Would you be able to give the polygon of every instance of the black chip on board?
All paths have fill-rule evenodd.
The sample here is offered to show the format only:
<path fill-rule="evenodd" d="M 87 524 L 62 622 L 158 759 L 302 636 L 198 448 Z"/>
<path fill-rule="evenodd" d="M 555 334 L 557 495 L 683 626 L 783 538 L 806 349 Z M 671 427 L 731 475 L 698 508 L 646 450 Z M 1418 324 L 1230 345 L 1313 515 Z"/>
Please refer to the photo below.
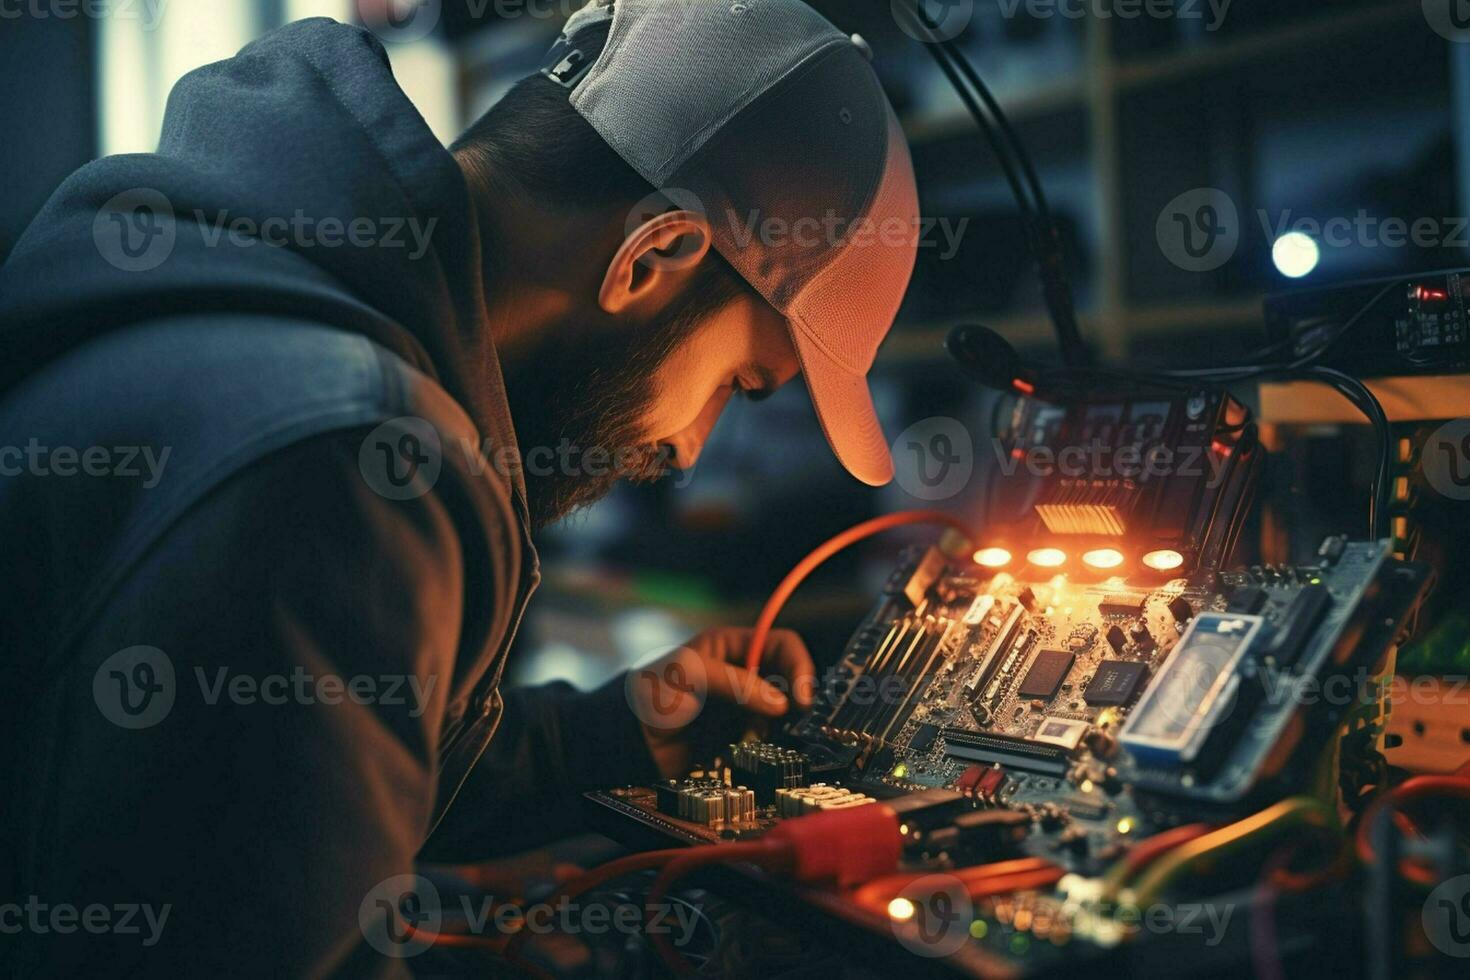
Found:
<path fill-rule="evenodd" d="M 1263 589 L 1253 586 L 1244 586 L 1235 590 L 1230 599 L 1227 608 L 1228 612 L 1240 612 L 1252 614 L 1259 613 L 1264 606 L 1268 598 L 1267 594 Z"/>
<path fill-rule="evenodd" d="M 1043 650 L 1036 657 L 1019 690 L 1020 697 L 1029 698 L 1050 698 L 1055 694 L 1070 669 L 1075 658 L 1073 653 L 1056 650 Z"/>
<path fill-rule="evenodd" d="M 932 745 L 939 733 L 939 726 L 929 723 L 920 723 L 910 741 L 909 746 L 911 751 L 920 752 L 927 751 Z"/>
<path fill-rule="evenodd" d="M 1094 676 L 1084 692 L 1084 699 L 1087 704 L 1112 706 L 1126 704 L 1136 692 L 1146 673 L 1146 664 L 1136 661 L 1105 660 L 1100 663 Z"/>
<path fill-rule="evenodd" d="M 1147 596 L 1137 595 L 1107 595 L 1099 604 L 1099 610 L 1104 616 L 1115 615 L 1139 616 L 1143 613 Z"/>

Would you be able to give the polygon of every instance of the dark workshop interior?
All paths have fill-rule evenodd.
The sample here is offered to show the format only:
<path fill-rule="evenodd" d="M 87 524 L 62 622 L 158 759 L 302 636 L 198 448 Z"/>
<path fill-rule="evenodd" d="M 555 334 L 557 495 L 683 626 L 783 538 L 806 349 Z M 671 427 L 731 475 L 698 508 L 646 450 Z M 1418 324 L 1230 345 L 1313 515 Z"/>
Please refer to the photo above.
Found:
<path fill-rule="evenodd" d="M 788 31 L 723 34 L 730 48 L 689 54 L 718 17 L 775 24 L 798 0 L 612 0 L 609 53 L 584 57 L 563 29 L 583 0 L 0 0 L 0 388 L 0 529 L 9 602 L 0 613 L 11 853 L 0 865 L 0 976 L 618 977 L 1229 977 L 1452 978 L 1470 958 L 1470 202 L 1470 2 L 1434 0 L 810 0 Z M 687 468 L 632 483 L 528 533 L 540 566 L 530 603 L 469 543 L 451 589 L 393 592 L 400 563 L 350 543 L 326 557 L 313 611 L 354 592 L 344 567 L 384 592 L 366 621 L 322 611 L 305 669 L 348 673 L 330 640 L 362 648 L 362 671 L 390 676 L 395 648 L 441 632 L 459 655 L 427 714 L 293 703 L 272 736 L 248 727 L 264 704 L 208 710 L 210 658 L 152 638 L 150 616 L 190 617 L 164 599 L 194 578 L 204 598 L 317 588 L 273 559 L 347 526 L 356 491 L 309 517 L 337 486 L 318 454 L 232 525 L 207 526 L 237 484 L 223 483 L 170 514 L 183 528 L 104 575 L 131 540 L 115 528 L 142 495 L 76 489 L 24 447 L 121 439 L 158 416 L 177 467 L 227 414 L 246 426 L 275 368 L 248 355 L 207 384 L 236 407 L 206 411 L 150 349 L 124 349 L 146 313 L 119 314 L 120 328 L 33 358 L 32 339 L 73 329 L 40 287 L 92 296 L 65 229 L 100 237 L 113 190 L 164 187 L 176 216 L 279 165 L 292 174 L 258 193 L 283 209 L 307 161 L 317 186 L 371 178 L 368 162 L 248 147 L 271 123 L 233 126 L 228 105 L 267 106 L 284 77 L 357 106 L 371 73 L 353 52 L 312 55 L 318 33 L 272 34 L 314 16 L 364 28 L 434 140 L 446 148 L 529 75 L 589 97 L 637 70 L 698 65 L 688 88 L 711 91 L 824 19 L 869 63 L 905 137 L 919 203 L 911 278 L 866 375 L 894 478 L 855 479 L 801 381 L 731 401 Z M 780 710 L 742 714 L 713 691 L 776 673 L 766 643 L 771 625 L 800 635 L 814 686 Z M 625 751 L 593 707 L 524 708 L 511 691 L 546 686 L 610 696 L 636 718 L 654 760 L 599 784 L 599 766 Z M 441 511 L 391 538 L 410 553 L 489 508 L 446 454 Z M 696 712 L 731 714 L 717 743 L 690 742 L 667 768 L 659 692 L 696 690 Z M 470 825 L 479 807 L 520 821 L 481 860 L 439 859 L 445 808 Z M 102 691 L 157 679 L 145 648 L 165 650 L 172 718 L 115 721 Z M 171 93 L 186 75 L 255 43 L 266 53 L 196 87 L 239 85 L 219 118 Z M 210 803 L 153 818 L 102 788 L 119 772 Z M 173 326 L 250 306 L 171 278 Z M 740 626 L 717 661 L 735 679 L 684 676 L 691 636 Z M 149 310 L 148 273 L 114 273 L 112 308 Z M 62 183 L 95 160 L 155 152 L 175 160 L 156 182 L 147 156 Z M 209 338 L 142 339 L 203 363 L 220 348 Z M 515 799 L 464 776 L 489 745 L 481 773 L 514 773 Z M 432 393 L 485 429 L 447 373 Z M 786 168 L 727 163 L 753 185 L 782 183 Z M 476 629 L 504 640 L 484 687 Z M 843 154 L 823 181 L 845 186 L 868 166 Z M 403 821 L 342 818 L 335 807 L 398 808 Z M 355 293 L 357 281 L 325 265 L 316 288 Z M 511 418 L 523 444 L 518 376 L 505 367 Z M 670 50 L 651 51 L 647 23 L 666 13 Z M 158 875 L 136 855 L 172 840 Z M 303 391 L 337 377 L 302 368 Z M 557 253 L 583 256 L 603 228 Z M 209 137 L 207 152 L 160 131 Z M 142 936 L 118 925 L 129 901 Z M 231 262 L 204 248 L 187 261 Z"/>

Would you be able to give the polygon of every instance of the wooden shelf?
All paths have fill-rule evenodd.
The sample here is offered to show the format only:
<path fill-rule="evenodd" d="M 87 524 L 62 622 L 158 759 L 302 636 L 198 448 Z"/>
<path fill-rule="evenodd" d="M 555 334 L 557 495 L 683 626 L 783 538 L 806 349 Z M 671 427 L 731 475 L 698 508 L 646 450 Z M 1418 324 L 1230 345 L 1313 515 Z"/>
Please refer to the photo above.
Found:
<path fill-rule="evenodd" d="M 1264 58 L 1287 54 L 1422 17 L 1417 6 L 1394 2 L 1342 14 L 1318 15 L 1300 23 L 1214 45 L 1199 45 L 1165 55 L 1111 63 L 1111 83 L 1119 92 L 1218 74 Z M 1062 78 L 1000 101 L 1008 117 L 1016 124 L 1058 112 L 1087 109 L 1089 84 L 1085 73 Z M 902 124 L 912 142 L 930 142 L 975 131 L 973 119 L 956 98 L 946 97 L 946 106 L 937 111 L 905 114 Z"/>
<path fill-rule="evenodd" d="M 1470 416 L 1470 387 L 1462 376 L 1421 376 L 1365 379 L 1367 386 L 1379 400 L 1390 421 L 1421 421 Z M 1307 381 L 1265 383 L 1260 386 L 1260 421 L 1280 424 L 1353 423 L 1368 425 L 1365 416 L 1339 393 L 1326 385 Z"/>
<path fill-rule="evenodd" d="M 946 357 L 942 344 L 948 332 L 955 324 L 979 322 L 995 330 L 1017 347 L 1044 346 L 1052 342 L 1054 331 L 1050 321 L 1044 314 L 994 317 L 960 315 L 944 320 L 897 326 L 879 353 L 879 368 L 942 362 Z M 1123 308 L 1118 314 L 1123 334 L 1131 338 L 1166 335 L 1185 324 L 1202 329 L 1233 328 L 1261 322 L 1261 299 L 1247 299 L 1206 303 L 1156 304 Z M 1096 345 L 1106 334 L 1100 316 L 1083 313 L 1078 316 L 1083 337 Z"/>
<path fill-rule="evenodd" d="M 1359 33 L 1376 30 L 1424 16 L 1418 4 L 1390 3 L 1344 14 L 1315 15 L 1307 21 L 1212 46 L 1198 46 L 1167 55 L 1118 63 L 1113 81 L 1120 91 L 1208 76 L 1244 66 L 1255 60 L 1296 53 Z"/>

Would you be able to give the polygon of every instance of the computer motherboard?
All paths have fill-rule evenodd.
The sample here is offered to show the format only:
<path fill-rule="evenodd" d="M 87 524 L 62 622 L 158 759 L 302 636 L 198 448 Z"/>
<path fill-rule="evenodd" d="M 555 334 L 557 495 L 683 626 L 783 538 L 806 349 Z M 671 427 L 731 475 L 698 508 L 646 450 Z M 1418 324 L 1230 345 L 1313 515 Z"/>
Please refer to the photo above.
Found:
<path fill-rule="evenodd" d="M 1018 919 L 1014 904 L 989 907 L 1004 920 L 970 940 L 1023 972 L 1062 966 L 1089 946 L 1117 943 L 1125 934 L 1076 916 L 1078 884 L 1099 879 L 1140 841 L 1180 824 L 1224 825 L 1293 794 L 1313 793 L 1331 807 L 1352 805 L 1361 771 L 1380 749 L 1386 711 L 1383 693 L 1398 636 L 1426 588 L 1427 569 L 1392 557 L 1390 543 L 1332 537 L 1310 566 L 1199 570 L 1179 579 L 1151 569 L 1124 576 L 1081 570 L 1017 575 L 987 567 L 953 541 L 907 552 L 824 683 L 812 710 L 764 742 L 739 745 L 683 780 L 588 795 L 600 826 L 615 834 L 634 826 L 686 844 L 749 839 L 793 815 L 884 801 L 904 818 L 906 868 L 938 871 L 1023 856 L 1042 858 L 1069 873 L 1063 884 L 1024 895 L 1027 913 Z M 1019 955 L 1018 930 L 1034 941 Z M 1224 871 L 1219 887 L 1240 884 Z"/>

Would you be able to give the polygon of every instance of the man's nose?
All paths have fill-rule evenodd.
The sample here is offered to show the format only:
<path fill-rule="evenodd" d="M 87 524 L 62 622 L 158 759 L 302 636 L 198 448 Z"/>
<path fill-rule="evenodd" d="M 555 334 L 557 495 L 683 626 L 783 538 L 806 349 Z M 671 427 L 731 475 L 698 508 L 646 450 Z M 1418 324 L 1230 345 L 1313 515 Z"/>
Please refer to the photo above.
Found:
<path fill-rule="evenodd" d="M 701 454 L 706 441 L 733 393 L 731 388 L 723 387 L 713 396 L 690 425 L 669 439 L 667 443 L 674 451 L 673 465 L 682 470 L 692 469 Z"/>

